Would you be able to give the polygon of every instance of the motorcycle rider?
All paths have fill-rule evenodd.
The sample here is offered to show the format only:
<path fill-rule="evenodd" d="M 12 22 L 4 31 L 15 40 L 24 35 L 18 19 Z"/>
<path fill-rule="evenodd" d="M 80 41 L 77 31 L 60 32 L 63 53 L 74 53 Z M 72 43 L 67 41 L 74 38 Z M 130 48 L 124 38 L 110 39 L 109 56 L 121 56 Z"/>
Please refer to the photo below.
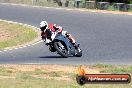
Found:
<path fill-rule="evenodd" d="M 44 41 L 46 38 L 51 39 L 52 32 L 62 33 L 62 35 L 66 36 L 70 41 L 73 45 L 75 47 L 75 49 L 78 49 L 79 45 L 77 45 L 75 39 L 72 36 L 71 34 L 69 34 L 67 31 L 63 31 L 63 28 L 61 26 L 59 26 L 57 24 L 53 24 L 53 23 L 47 23 L 46 21 L 43 21 L 40 23 L 40 29 L 41 29 L 41 36 Z M 52 49 L 49 47 L 49 49 Z M 52 51 L 52 50 L 49 50 Z M 53 51 L 54 51 L 54 50 Z"/>

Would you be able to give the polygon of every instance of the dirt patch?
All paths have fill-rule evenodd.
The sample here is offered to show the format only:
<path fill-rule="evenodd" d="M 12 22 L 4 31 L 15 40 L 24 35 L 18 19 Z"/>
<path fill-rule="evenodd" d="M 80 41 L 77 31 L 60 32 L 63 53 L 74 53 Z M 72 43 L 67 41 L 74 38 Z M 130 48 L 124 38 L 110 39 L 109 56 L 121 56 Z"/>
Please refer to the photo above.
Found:
<path fill-rule="evenodd" d="M 77 66 L 73 66 L 59 65 L 17 65 L 11 64 L 13 65 L 9 64 L 5 64 L 7 65 L 0 65 L 1 67 L 10 68 L 20 71 L 33 71 L 37 69 L 48 71 L 55 71 L 58 72 L 56 71 L 66 72 L 75 73 L 77 68 L 79 67 Z M 95 73 L 95 74 L 98 73 L 100 72 L 96 69 L 90 69 L 89 67 L 85 67 L 86 73 L 90 73 L 88 74 Z"/>
<path fill-rule="evenodd" d="M 6 49 L 14 48 L 18 47 L 31 44 L 37 42 L 41 40 L 40 35 L 40 31 L 33 27 L 26 26 L 24 25 L 20 25 L 14 22 L 0 20 L 0 48 L 1 50 Z"/>
<path fill-rule="evenodd" d="M 5 32 L 5 31 L 0 29 L 0 41 L 3 41 L 11 39 L 12 36 L 11 35 L 9 32 Z"/>
<path fill-rule="evenodd" d="M 6 64 L 2 65 L 1 63 L 0 67 L 2 68 L 6 68 L 8 72 L 11 72 L 9 73 L 16 75 L 14 74 L 22 73 L 26 73 L 30 72 L 35 73 L 37 72 L 39 74 L 32 74 L 31 73 L 32 77 L 46 79 L 53 79 L 58 80 L 69 81 L 73 81 L 73 78 L 75 81 L 75 74 L 76 76 L 78 66 L 73 66 L 69 65 L 71 66 L 65 65 L 24 65 L 10 64 Z M 85 70 L 87 74 L 92 74 L 99 73 L 99 70 L 95 69 L 90 69 L 89 67 L 85 67 Z M 0 78 L 14 78 L 14 75 L 13 77 L 3 76 L 0 75 Z"/>
<path fill-rule="evenodd" d="M 71 69 L 74 70 L 72 68 L 74 67 L 69 68 L 71 67 L 66 66 L 56 65 L 11 65 L 5 64 L 7 65 L 0 65 L 2 67 L 11 68 L 21 71 L 33 71 L 37 69 L 45 70 L 50 71 L 65 71 L 69 70 L 71 73 Z"/>
<path fill-rule="evenodd" d="M 1 79 L 15 79 L 15 77 L 7 76 L 0 76 Z"/>
<path fill-rule="evenodd" d="M 10 39 L 14 36 L 12 35 L 11 35 L 10 31 L 6 30 L 8 29 L 6 25 L 4 24 L 6 23 L 0 22 L 0 41 L 5 41 Z"/>

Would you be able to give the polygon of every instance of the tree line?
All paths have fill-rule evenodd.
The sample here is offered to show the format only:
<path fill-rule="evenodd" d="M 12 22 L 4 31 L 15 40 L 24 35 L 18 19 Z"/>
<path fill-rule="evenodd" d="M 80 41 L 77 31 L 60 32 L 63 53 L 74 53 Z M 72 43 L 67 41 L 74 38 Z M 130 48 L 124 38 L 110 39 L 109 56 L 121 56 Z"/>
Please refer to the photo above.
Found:
<path fill-rule="evenodd" d="M 117 3 L 121 3 L 132 4 L 132 0 L 97 0 L 96 1 L 100 2 L 104 2 Z"/>

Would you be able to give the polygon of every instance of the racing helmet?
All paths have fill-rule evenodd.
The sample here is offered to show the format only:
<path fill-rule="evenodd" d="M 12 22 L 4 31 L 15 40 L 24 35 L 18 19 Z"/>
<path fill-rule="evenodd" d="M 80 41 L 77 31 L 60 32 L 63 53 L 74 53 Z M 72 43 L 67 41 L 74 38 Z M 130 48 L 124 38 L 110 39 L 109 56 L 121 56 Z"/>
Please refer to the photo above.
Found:
<path fill-rule="evenodd" d="M 40 28 L 42 32 L 43 30 L 45 32 L 48 28 L 48 23 L 46 21 L 42 21 L 40 24 Z"/>

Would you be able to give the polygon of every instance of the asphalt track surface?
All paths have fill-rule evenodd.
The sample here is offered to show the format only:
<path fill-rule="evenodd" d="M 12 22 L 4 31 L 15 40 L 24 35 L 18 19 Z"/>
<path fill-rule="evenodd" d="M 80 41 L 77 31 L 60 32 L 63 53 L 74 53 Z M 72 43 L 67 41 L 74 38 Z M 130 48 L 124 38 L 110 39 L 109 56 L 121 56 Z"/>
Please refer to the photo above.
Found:
<path fill-rule="evenodd" d="M 73 11 L 69 11 L 62 9 L 45 8 L 39 7 L 19 6 L 10 5 L 6 5 L 0 4 L 0 19 L 9 20 L 19 22 L 26 24 L 29 24 L 34 26 L 39 27 L 39 23 L 43 20 L 47 20 L 49 22 L 58 24 L 64 27 L 64 30 L 66 30 L 70 32 L 81 45 L 81 49 L 83 50 L 83 56 L 81 57 L 75 57 L 63 58 L 55 53 L 52 53 L 48 51 L 48 47 L 45 46 L 43 42 L 40 43 L 33 46 L 15 50 L 3 52 L 0 53 L 0 63 L 3 64 L 76 64 L 74 65 L 81 64 L 93 64 L 97 63 L 114 64 L 120 64 L 131 65 L 132 63 L 132 16 L 115 14 L 105 13 L 95 13 L 89 12 Z"/>

